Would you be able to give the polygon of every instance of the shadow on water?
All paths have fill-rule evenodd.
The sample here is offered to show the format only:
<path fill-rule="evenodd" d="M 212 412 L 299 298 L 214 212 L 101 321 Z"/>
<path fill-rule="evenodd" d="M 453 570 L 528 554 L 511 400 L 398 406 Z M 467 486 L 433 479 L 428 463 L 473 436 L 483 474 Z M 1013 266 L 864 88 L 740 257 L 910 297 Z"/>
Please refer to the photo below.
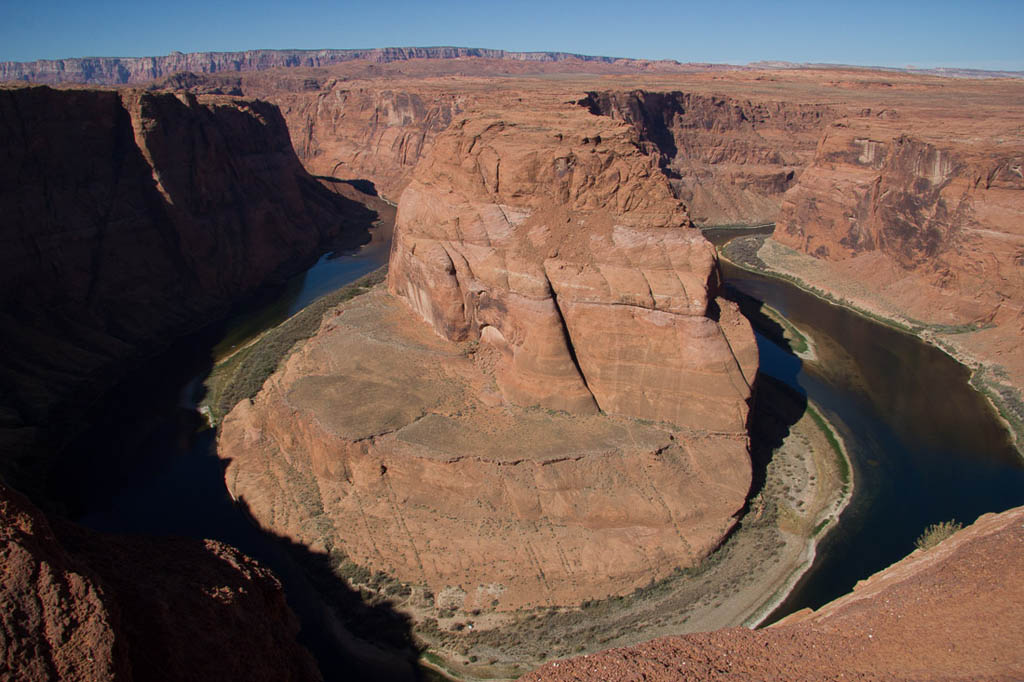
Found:
<path fill-rule="evenodd" d="M 789 435 L 791 427 L 801 419 L 807 409 L 807 396 L 794 382 L 802 362 L 791 351 L 782 326 L 762 312 L 763 303 L 727 286 L 721 291 L 725 298 L 737 304 L 754 329 L 760 355 L 759 368 L 752 383 L 747 423 L 752 470 L 752 478 L 748 502 L 761 492 L 765 483 L 767 468 L 775 451 Z M 708 311 L 709 317 L 718 321 L 719 311 L 717 303 L 712 299 Z M 762 348 L 764 338 L 773 341 L 773 348 Z"/>
<path fill-rule="evenodd" d="M 387 263 L 391 226 L 385 226 L 371 243 L 356 251 L 328 254 L 307 272 L 250 301 L 236 316 L 178 340 L 166 351 L 135 368 L 103 396 L 84 433 L 66 449 L 52 487 L 72 517 L 98 531 L 219 540 L 232 545 L 271 568 L 281 580 L 287 601 L 301 622 L 300 641 L 311 650 L 326 680 L 422 680 L 409 619 L 386 601 L 369 603 L 334 572 L 333 558 L 258 528 L 244 502 L 233 502 L 224 486 L 224 462 L 216 456 L 216 432 L 195 409 L 204 392 L 203 382 L 220 353 L 273 326 L 322 295 L 355 280 Z"/>

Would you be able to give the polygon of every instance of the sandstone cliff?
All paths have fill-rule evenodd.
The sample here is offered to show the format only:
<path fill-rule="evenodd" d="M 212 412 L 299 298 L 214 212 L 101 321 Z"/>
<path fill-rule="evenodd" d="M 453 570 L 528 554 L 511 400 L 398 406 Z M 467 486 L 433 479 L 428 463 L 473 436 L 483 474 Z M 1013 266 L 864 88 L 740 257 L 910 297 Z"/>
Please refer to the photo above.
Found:
<path fill-rule="evenodd" d="M 38 510 L 19 494 L 0 483 L 0 663 L 0 679 L 32 681 L 61 680 L 179 680 L 214 679 L 305 680 L 321 678 L 310 655 L 296 643 L 298 625 L 273 574 L 231 548 L 213 541 L 167 540 L 107 536 L 58 522 L 56 532 Z"/>
<path fill-rule="evenodd" d="M 709 315 L 716 282 L 713 249 L 690 224 L 683 205 L 676 200 L 651 158 L 638 150 L 627 127 L 566 110 L 551 124 L 537 112 L 478 117 L 457 122 L 441 137 L 401 197 L 388 285 L 449 340 L 478 339 L 501 352 L 495 378 L 508 402 L 586 413 L 595 410 L 713 430 L 742 432 L 750 383 L 753 378 L 749 333 L 736 339 L 741 349 L 735 352 L 723 330 Z M 725 302 L 725 316 L 731 320 L 738 314 Z"/>
<path fill-rule="evenodd" d="M 602 91 L 590 93 L 579 102 L 592 113 L 627 122 L 633 126 L 651 151 L 660 156 L 661 166 L 671 180 L 676 195 L 686 202 L 693 221 L 701 225 L 752 224 L 774 222 L 782 196 L 796 181 L 804 167 L 811 161 L 821 129 L 837 114 L 827 105 L 753 100 L 685 92 L 649 92 L 638 90 L 631 92 Z"/>
<path fill-rule="evenodd" d="M 858 585 L 855 591 L 813 612 L 800 612 L 764 630 L 729 629 L 708 633 L 658 639 L 641 645 L 547 664 L 522 680 L 604 680 L 674 680 L 765 679 L 806 680 L 835 679 L 1019 679 L 1024 673 L 1019 644 L 1024 625 L 1024 582 L 1015 578 L 1015 570 L 1024 559 L 1024 507 L 997 514 L 988 514 L 931 550 L 921 550 Z"/>
<path fill-rule="evenodd" d="M 422 156 L 429 150 L 438 134 L 444 131 L 465 105 L 467 94 L 426 89 L 394 90 L 364 85 L 352 85 L 330 78 L 313 95 L 307 92 L 296 94 L 277 91 L 270 95 L 280 104 L 298 155 L 307 169 L 313 174 L 348 179 L 370 179 L 384 196 L 397 200 Z M 248 90 L 263 93 L 264 88 L 248 85 Z"/>
<path fill-rule="evenodd" d="M 1024 153 L 1020 144 L 1001 144 L 990 138 L 958 143 L 920 135 L 921 122 L 867 116 L 843 119 L 830 126 L 822 138 L 813 162 L 784 200 L 775 239 L 822 259 L 842 261 L 869 253 L 880 253 L 904 270 L 917 274 L 921 285 L 939 290 L 941 297 L 907 312 L 952 324 L 993 320 L 1000 308 L 1011 308 L 1019 316 L 1024 298 L 1024 274 L 1019 267 L 1024 260 Z"/>
<path fill-rule="evenodd" d="M 1024 324 L 1024 152 L 1019 132 L 1024 119 L 1017 115 L 988 106 L 965 111 L 961 106 L 939 115 L 908 109 L 905 113 L 890 111 L 840 119 L 828 128 L 809 167 L 785 197 L 774 239 L 829 264 L 826 277 L 815 275 L 816 263 L 795 267 L 774 265 L 865 310 L 898 320 L 946 348 L 975 371 L 972 383 L 987 393 L 1016 432 L 1019 448 L 1024 436 L 1024 354 L 1019 350 Z"/>
<path fill-rule="evenodd" d="M 3 472 L 12 473 L 10 458 L 40 445 L 40 432 L 95 400 L 94 392 L 110 384 L 125 361 L 163 346 L 172 338 L 220 314 L 241 297 L 312 262 L 327 245 L 355 244 L 366 239 L 367 211 L 321 187 L 298 163 L 278 109 L 267 103 L 137 92 L 65 91 L 34 87 L 0 90 L 0 212 L 5 216 L 0 229 L 0 343 L 6 351 L 0 366 Z M 50 431 L 53 446 L 66 434 Z"/>

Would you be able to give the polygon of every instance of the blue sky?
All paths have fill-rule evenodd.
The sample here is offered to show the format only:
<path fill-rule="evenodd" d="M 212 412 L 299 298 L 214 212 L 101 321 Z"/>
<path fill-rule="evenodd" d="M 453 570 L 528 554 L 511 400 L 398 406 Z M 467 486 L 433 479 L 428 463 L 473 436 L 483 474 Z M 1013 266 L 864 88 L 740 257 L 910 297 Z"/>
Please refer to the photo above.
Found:
<path fill-rule="evenodd" d="M 955 66 L 973 68 L 1024 70 L 1024 0 L 959 2 L 936 0 L 931 2 L 795 0 L 783 3 L 724 0 L 717 2 L 641 0 L 593 1 L 523 0 L 519 2 L 368 0 L 347 3 L 318 0 L 228 2 L 184 0 L 157 3 L 104 0 L 15 2 L 0 0 L 0 61 L 81 56 L 137 56 L 166 54 L 172 51 L 228 51 L 264 48 L 352 48 L 357 47 L 450 45 L 522 50 L 554 50 L 602 55 L 736 63 L 766 60 L 896 66 Z"/>

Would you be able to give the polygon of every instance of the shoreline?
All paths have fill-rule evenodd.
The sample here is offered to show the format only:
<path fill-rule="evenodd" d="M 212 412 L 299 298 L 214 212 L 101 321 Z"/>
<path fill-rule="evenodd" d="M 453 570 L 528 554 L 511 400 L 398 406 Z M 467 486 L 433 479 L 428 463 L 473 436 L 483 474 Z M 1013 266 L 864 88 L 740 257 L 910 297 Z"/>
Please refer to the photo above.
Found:
<path fill-rule="evenodd" d="M 847 481 L 842 485 L 843 492 L 831 510 L 825 508 L 815 519 L 815 530 L 809 538 L 802 556 L 802 563 L 779 588 L 770 599 L 757 609 L 751 617 L 744 621 L 743 626 L 756 629 L 787 599 L 804 575 L 812 568 L 817 555 L 818 545 L 839 522 L 842 514 L 852 501 L 856 486 L 854 470 L 845 442 L 831 423 L 810 400 L 806 410 L 814 413 L 818 426 L 834 439 L 833 452 L 835 456 L 845 462 Z"/>
<path fill-rule="evenodd" d="M 764 267 L 734 259 L 726 251 L 726 245 L 717 247 L 718 257 L 741 270 L 786 282 L 825 303 L 841 308 L 866 319 L 910 335 L 922 342 L 941 351 L 969 371 L 968 385 L 983 397 L 996 417 L 1004 427 L 1019 456 L 1024 460 L 1024 424 L 1007 415 L 1013 410 L 1009 403 L 993 395 L 993 390 L 985 386 L 984 373 L 997 373 L 999 367 L 996 363 L 983 360 L 941 338 L 942 332 L 930 327 L 934 326 L 902 315 L 892 311 L 873 309 L 862 301 L 853 300 L 824 289 L 825 282 L 820 287 L 811 284 L 798 273 L 783 269 L 764 260 L 762 253 L 770 235 L 766 236 L 755 256 Z M 978 330 L 955 330 L 946 334 L 962 334 Z"/>

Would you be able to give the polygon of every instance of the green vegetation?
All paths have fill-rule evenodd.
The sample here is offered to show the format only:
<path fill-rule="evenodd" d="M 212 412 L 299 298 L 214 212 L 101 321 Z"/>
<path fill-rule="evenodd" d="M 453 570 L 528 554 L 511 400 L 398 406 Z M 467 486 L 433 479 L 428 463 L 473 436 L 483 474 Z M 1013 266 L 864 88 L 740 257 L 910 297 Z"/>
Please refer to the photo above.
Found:
<path fill-rule="evenodd" d="M 928 549 L 935 546 L 958 531 L 963 527 L 961 523 L 952 520 L 934 524 L 928 526 L 915 542 L 915 546 L 919 549 Z"/>
<path fill-rule="evenodd" d="M 1015 438 L 1017 450 L 1024 456 L 1024 402 L 1020 390 L 1010 384 L 1010 380 L 1003 368 L 996 366 L 991 368 L 983 367 L 976 368 L 971 377 L 970 382 L 974 388 L 986 396 L 997 412 L 1008 425 Z"/>
<path fill-rule="evenodd" d="M 838 475 L 843 485 L 845 490 L 849 484 L 850 480 L 850 466 L 847 458 L 835 434 L 828 423 L 824 418 L 812 405 L 808 404 L 807 411 L 817 425 L 825 435 L 837 458 Z"/>
<path fill-rule="evenodd" d="M 331 308 L 365 292 L 386 279 L 386 267 L 382 267 L 349 285 L 322 297 L 276 327 L 267 331 L 256 340 L 218 363 L 211 372 L 205 383 L 207 392 L 202 404 L 208 408 L 213 424 L 219 422 L 239 401 L 252 398 L 258 393 L 266 380 L 290 354 L 297 343 L 313 336 L 319 328 L 324 314 Z"/>

